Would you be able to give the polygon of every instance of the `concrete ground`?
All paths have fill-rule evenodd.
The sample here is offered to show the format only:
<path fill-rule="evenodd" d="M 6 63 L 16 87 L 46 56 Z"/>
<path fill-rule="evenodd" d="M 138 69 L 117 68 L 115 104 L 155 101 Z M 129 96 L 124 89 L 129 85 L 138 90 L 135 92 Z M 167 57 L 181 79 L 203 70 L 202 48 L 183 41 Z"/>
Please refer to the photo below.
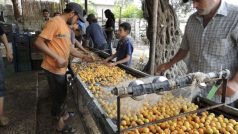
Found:
<path fill-rule="evenodd" d="M 51 100 L 49 94 L 49 89 L 45 75 L 41 71 L 40 73 L 36 72 L 24 72 L 20 73 L 15 73 L 9 76 L 6 80 L 6 84 L 7 90 L 5 104 L 5 111 L 6 115 L 10 118 L 10 124 L 5 127 L 0 127 L 0 134 L 52 134 L 56 133 L 55 130 L 55 126 L 50 114 Z M 69 120 L 67 123 L 71 125 L 77 129 L 76 134 L 100 134 L 100 133 L 90 115 L 88 110 L 79 102 L 80 108 L 80 114 L 76 111 L 75 106 L 72 99 L 72 96 L 68 95 L 67 102 L 67 109 L 70 111 L 77 112 L 75 118 Z"/>
<path fill-rule="evenodd" d="M 8 126 L 4 127 L 0 127 L 0 133 L 3 134 L 34 134 L 36 129 L 36 111 L 37 107 L 36 88 L 36 73 L 34 72 L 27 72 L 25 73 L 19 73 L 9 76 L 6 80 L 6 87 L 7 93 L 6 91 L 5 106 L 5 113 L 10 119 L 10 123 Z"/>
<path fill-rule="evenodd" d="M 142 71 L 145 66 L 147 63 L 149 59 L 149 46 L 147 45 L 143 45 L 143 44 L 139 42 L 135 42 L 134 46 L 134 50 L 132 58 L 132 67 L 134 68 Z"/>
<path fill-rule="evenodd" d="M 55 129 L 54 124 L 51 118 L 50 111 L 51 101 L 49 93 L 50 92 L 45 75 L 43 74 L 45 73 L 39 73 L 38 78 L 38 88 L 39 93 L 38 102 L 37 119 L 37 123 L 36 134 L 53 134 L 55 133 Z M 68 91 L 68 96 L 66 102 L 66 106 L 68 111 L 75 112 L 76 116 L 72 119 L 68 119 L 67 123 L 77 129 L 77 132 L 74 134 L 100 134 L 100 133 L 97 128 L 96 125 L 92 119 L 91 115 L 89 113 L 88 109 L 85 107 L 83 107 L 82 101 L 79 100 L 79 103 L 80 111 L 77 110 L 72 96 Z"/>
<path fill-rule="evenodd" d="M 139 70 L 143 70 L 143 69 L 148 61 L 149 59 L 149 47 L 148 43 L 147 46 L 143 41 L 139 40 L 135 40 L 137 41 L 133 41 L 133 49 L 134 47 L 133 51 L 132 60 L 132 65 L 131 67 L 136 69 Z M 113 47 L 112 48 L 113 53 L 117 52 L 116 51 L 116 47 L 117 46 Z"/>

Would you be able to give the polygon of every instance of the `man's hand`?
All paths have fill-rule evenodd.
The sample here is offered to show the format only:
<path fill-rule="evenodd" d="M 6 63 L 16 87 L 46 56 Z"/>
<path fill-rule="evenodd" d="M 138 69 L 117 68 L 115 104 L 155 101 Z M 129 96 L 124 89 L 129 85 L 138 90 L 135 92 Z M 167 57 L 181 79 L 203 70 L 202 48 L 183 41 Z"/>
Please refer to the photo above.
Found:
<path fill-rule="evenodd" d="M 164 64 L 159 65 L 156 70 L 157 74 L 159 74 L 163 73 L 168 69 L 172 67 L 172 65 L 178 62 L 186 57 L 189 51 L 189 50 L 182 49 L 180 48 L 174 57 L 168 62 Z"/>
<path fill-rule="evenodd" d="M 86 51 L 83 52 L 88 55 L 91 54 L 90 52 L 86 50 Z"/>
<path fill-rule="evenodd" d="M 238 85 L 237 81 L 233 79 L 234 80 L 229 80 L 227 83 L 227 84 L 226 96 L 230 96 L 229 97 L 233 95 L 237 92 L 238 92 Z"/>
<path fill-rule="evenodd" d="M 172 64 L 169 62 L 162 64 L 157 67 L 156 72 L 157 74 L 161 74 L 165 72 L 167 69 L 171 68 Z"/>
<path fill-rule="evenodd" d="M 96 59 L 93 54 L 94 53 L 89 53 L 90 57 L 94 62 Z"/>
<path fill-rule="evenodd" d="M 10 64 L 13 60 L 13 55 L 11 50 L 8 50 L 6 53 L 7 59 Z"/>
<path fill-rule="evenodd" d="M 114 62 L 115 63 L 108 63 L 107 65 L 111 67 L 118 65 Z"/>
<path fill-rule="evenodd" d="M 109 60 L 105 59 L 100 62 L 103 64 L 107 64 L 109 62 L 107 61 Z"/>
<path fill-rule="evenodd" d="M 92 55 L 86 55 L 82 57 L 82 61 L 83 60 L 87 62 L 91 62 L 95 61 L 95 57 Z"/>
<path fill-rule="evenodd" d="M 238 73 L 236 73 L 230 81 L 229 79 L 227 83 L 226 96 L 230 97 L 233 96 L 237 91 L 238 93 Z M 224 86 L 221 86 L 220 89 L 219 89 L 217 94 L 220 95 L 222 94 L 222 87 Z"/>
<path fill-rule="evenodd" d="M 56 60 L 58 67 L 62 68 L 67 67 L 68 63 L 68 61 L 61 57 L 58 57 Z"/>

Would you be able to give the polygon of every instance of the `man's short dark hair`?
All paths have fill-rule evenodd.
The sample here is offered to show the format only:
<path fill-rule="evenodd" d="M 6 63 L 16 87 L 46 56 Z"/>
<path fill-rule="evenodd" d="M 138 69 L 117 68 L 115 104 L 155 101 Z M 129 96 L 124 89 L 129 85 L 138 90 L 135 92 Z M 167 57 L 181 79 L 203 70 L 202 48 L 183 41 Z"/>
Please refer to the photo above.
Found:
<path fill-rule="evenodd" d="M 183 0 L 183 3 L 186 3 L 190 0 Z"/>
<path fill-rule="evenodd" d="M 67 8 L 65 10 L 64 8 L 64 13 L 69 13 L 73 11 L 74 11 L 74 10 Z M 77 14 L 76 11 L 75 14 Z"/>
<path fill-rule="evenodd" d="M 42 12 L 50 12 L 46 9 L 43 9 Z"/>
<path fill-rule="evenodd" d="M 86 20 L 90 23 L 97 23 L 97 19 L 95 15 L 93 14 L 89 14 Z"/>
<path fill-rule="evenodd" d="M 129 34 L 131 31 L 131 26 L 128 22 L 124 22 L 122 23 L 118 26 L 126 31 L 128 31 Z"/>
<path fill-rule="evenodd" d="M 71 2 L 67 4 L 65 9 L 64 10 L 65 13 L 69 13 L 73 11 L 74 11 L 75 15 L 78 15 L 80 20 L 83 22 L 85 22 L 85 19 L 83 17 L 83 10 L 82 6 L 77 3 L 73 2 Z"/>
<path fill-rule="evenodd" d="M 54 16 L 62 14 L 60 12 L 56 12 L 55 11 Z"/>

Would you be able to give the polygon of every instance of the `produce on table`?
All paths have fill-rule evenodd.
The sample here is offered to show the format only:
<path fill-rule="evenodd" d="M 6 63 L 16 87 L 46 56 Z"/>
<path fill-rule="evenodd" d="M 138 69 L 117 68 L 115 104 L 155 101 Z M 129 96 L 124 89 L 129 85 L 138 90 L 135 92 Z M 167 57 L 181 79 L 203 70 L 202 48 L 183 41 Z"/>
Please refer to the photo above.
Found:
<path fill-rule="evenodd" d="M 238 132 L 238 122 L 233 119 L 229 119 L 225 118 L 222 114 L 216 117 L 213 113 L 204 112 L 200 115 L 196 115 L 196 114 L 184 117 L 179 118 L 174 120 L 172 120 L 154 125 L 147 127 L 138 129 L 128 132 L 124 133 L 127 134 L 158 134 L 208 134 L 221 134 L 219 133 L 226 134 L 237 134 Z M 124 124 L 122 124 L 123 127 L 128 126 L 133 126 L 135 121 L 129 120 L 131 121 L 127 122 Z M 129 123 L 130 124 L 125 124 L 127 123 Z"/>
<path fill-rule="evenodd" d="M 221 133 L 228 134 L 238 134 L 238 122 L 233 119 L 227 119 L 222 115 L 216 116 L 212 113 L 204 112 L 200 115 L 194 114 L 154 125 L 148 127 L 137 129 L 124 134 L 184 134 L 217 134 Z M 98 63 L 84 63 L 80 64 L 74 64 L 73 68 L 75 72 L 78 71 L 78 74 L 83 82 L 87 84 L 88 88 L 97 99 L 106 112 L 110 118 L 115 118 L 117 110 L 116 103 L 116 97 L 106 88 L 111 88 L 115 86 L 119 83 L 128 80 L 134 79 L 134 77 L 128 74 L 123 70 L 118 67 L 111 67 Z M 141 125 L 153 121 L 177 115 L 181 113 L 197 110 L 198 106 L 181 97 L 175 97 L 171 94 L 166 94 L 154 105 L 145 104 L 138 112 L 133 114 L 129 112 L 129 113 L 122 116 L 121 125 L 121 129 Z"/>
<path fill-rule="evenodd" d="M 78 74 L 83 82 L 87 84 L 89 90 L 92 92 L 106 112 L 110 118 L 115 118 L 117 109 L 116 104 L 116 96 L 112 95 L 110 91 L 105 89 L 106 88 L 112 88 L 119 83 L 124 81 L 127 80 L 134 79 L 134 77 L 129 74 L 128 74 L 123 70 L 118 67 L 110 67 L 106 65 L 98 63 L 85 63 L 81 64 L 74 64 L 73 69 L 78 72 Z"/>

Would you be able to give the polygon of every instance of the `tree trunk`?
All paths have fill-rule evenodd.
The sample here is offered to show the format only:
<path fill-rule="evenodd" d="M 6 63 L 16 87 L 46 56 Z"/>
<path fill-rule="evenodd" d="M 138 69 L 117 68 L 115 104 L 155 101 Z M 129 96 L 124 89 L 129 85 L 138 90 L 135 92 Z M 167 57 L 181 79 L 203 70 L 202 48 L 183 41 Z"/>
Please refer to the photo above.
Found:
<path fill-rule="evenodd" d="M 157 36 L 155 48 L 155 63 L 148 62 L 144 70 L 145 72 L 149 72 L 150 66 L 155 64 L 155 66 L 157 66 L 164 63 L 169 61 L 176 53 L 178 50 L 180 46 L 181 38 L 181 34 L 178 23 L 177 16 L 173 8 L 169 3 L 169 0 L 158 0 L 158 8 L 157 15 L 158 13 L 157 22 Z M 153 35 L 152 28 L 153 16 L 153 12 L 154 10 L 152 8 L 155 0 L 144 0 L 143 5 L 144 16 L 147 21 L 148 21 L 147 36 L 151 45 Z M 186 73 L 186 65 L 182 62 L 177 63 L 179 64 L 174 65 L 171 69 L 166 71 L 165 74 L 168 78 L 173 78 L 178 75 L 182 75 Z M 150 48 L 150 54 L 152 50 Z"/>
<path fill-rule="evenodd" d="M 12 0 L 14 13 L 15 19 L 17 20 L 21 17 L 20 8 L 20 0 Z"/>

